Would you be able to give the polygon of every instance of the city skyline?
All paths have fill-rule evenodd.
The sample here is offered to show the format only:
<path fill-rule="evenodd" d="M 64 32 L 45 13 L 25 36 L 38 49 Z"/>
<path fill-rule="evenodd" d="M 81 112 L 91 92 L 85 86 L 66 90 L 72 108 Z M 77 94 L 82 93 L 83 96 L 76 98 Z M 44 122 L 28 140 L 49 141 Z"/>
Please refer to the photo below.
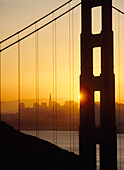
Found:
<path fill-rule="evenodd" d="M 2 113 L 4 114 L 8 112 L 9 113 L 13 113 L 11 112 L 17 113 L 18 111 L 19 104 L 18 101 L 9 101 L 7 102 L 3 102 L 1 103 Z M 27 99 L 27 101 L 25 100 L 21 100 L 20 103 L 21 104 L 23 105 L 24 103 L 24 107 L 27 108 L 32 108 L 35 106 L 33 105 L 37 103 L 36 101 L 38 100 L 34 99 Z M 55 100 L 53 102 L 52 97 L 51 95 L 51 107 L 53 107 L 53 103 L 56 103 L 57 102 L 57 104 L 61 106 L 64 106 L 66 102 L 70 102 L 70 100 L 73 104 L 73 102 L 76 103 L 77 103 L 79 109 L 79 105 L 80 103 L 76 101 L 66 99 L 63 99 L 63 100 L 63 102 L 58 102 L 60 101 L 62 101 L 62 100 L 57 100 L 57 101 Z M 48 107 L 49 106 L 49 102 L 51 93 L 50 92 L 49 98 L 41 99 L 39 99 L 39 105 L 40 107 L 43 103 L 44 104 Z M 11 103 L 13 102 L 14 104 Z"/>

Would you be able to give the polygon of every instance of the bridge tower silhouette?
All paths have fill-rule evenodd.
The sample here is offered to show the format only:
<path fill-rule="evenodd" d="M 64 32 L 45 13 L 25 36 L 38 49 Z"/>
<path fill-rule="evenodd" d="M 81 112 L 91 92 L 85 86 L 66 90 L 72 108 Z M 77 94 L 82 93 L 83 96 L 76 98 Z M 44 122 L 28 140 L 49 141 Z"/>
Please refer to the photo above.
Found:
<path fill-rule="evenodd" d="M 113 71 L 113 43 L 112 20 L 112 0 L 82 0 L 82 8 L 81 6 L 82 14 L 82 22 L 81 45 L 81 66 L 80 87 L 80 91 L 83 97 L 80 102 L 80 127 L 79 146 L 80 144 L 79 150 L 82 161 L 82 169 L 96 170 L 96 145 L 99 144 L 100 148 L 99 153 L 100 151 L 100 170 L 117 170 L 117 148 L 116 137 L 115 114 L 115 77 Z M 92 34 L 91 31 L 92 25 L 91 16 L 91 11 L 93 7 L 97 7 L 102 6 L 102 30 L 100 34 Z M 101 46 L 101 72 L 100 76 L 95 77 L 93 74 L 93 48 Z M 96 91 L 100 91 L 100 123 L 99 127 L 96 126 L 95 121 L 96 117 L 95 116 L 95 109 L 94 92 Z"/>

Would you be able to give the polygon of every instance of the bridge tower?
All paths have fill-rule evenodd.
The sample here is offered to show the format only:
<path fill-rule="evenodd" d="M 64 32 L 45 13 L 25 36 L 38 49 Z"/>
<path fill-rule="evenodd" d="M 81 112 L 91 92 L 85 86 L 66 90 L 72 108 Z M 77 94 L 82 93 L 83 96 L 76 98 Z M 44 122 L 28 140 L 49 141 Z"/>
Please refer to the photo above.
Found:
<path fill-rule="evenodd" d="M 82 170 L 96 170 L 96 145 L 99 144 L 100 148 L 99 152 L 100 154 L 100 170 L 117 170 L 117 149 L 116 136 L 115 113 L 115 77 L 113 71 L 113 43 L 112 20 L 112 0 L 82 0 L 82 8 L 81 6 L 82 14 L 82 22 L 81 45 L 81 65 L 80 88 L 80 92 L 83 96 L 80 102 L 80 134 L 79 136 L 80 154 L 82 161 Z M 92 34 L 91 30 L 92 26 L 91 21 L 92 16 L 91 11 L 93 7 L 97 7 L 101 5 L 102 13 L 102 30 L 100 34 Z M 93 74 L 93 48 L 101 46 L 101 72 L 100 76 L 95 77 Z M 96 117 L 95 116 L 95 109 L 94 92 L 96 91 L 100 91 L 100 123 L 99 127 L 96 126 L 95 121 Z"/>

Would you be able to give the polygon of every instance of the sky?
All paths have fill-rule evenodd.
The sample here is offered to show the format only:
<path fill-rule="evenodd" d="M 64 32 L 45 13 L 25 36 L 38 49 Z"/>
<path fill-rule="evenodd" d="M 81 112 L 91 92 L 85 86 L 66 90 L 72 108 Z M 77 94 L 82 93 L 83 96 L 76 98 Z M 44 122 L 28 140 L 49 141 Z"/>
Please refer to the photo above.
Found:
<path fill-rule="evenodd" d="M 73 20 L 74 28 L 73 26 L 74 35 L 74 49 L 72 50 L 72 11 L 70 14 L 70 54 L 72 57 L 72 51 L 74 55 L 74 71 L 72 67 L 73 63 L 71 58 L 71 67 L 69 64 L 69 14 L 56 21 L 56 38 L 57 74 L 57 97 L 59 102 L 63 102 L 66 100 L 73 99 L 73 93 L 74 95 L 74 100 L 79 101 L 78 97 L 79 95 L 79 86 L 80 64 L 80 34 L 81 30 L 80 17 L 80 7 L 77 7 L 73 12 Z M 8 36 L 16 32 L 52 10 L 63 4 L 67 0 L 0 0 L 0 40 L 2 40 Z M 38 46 L 39 54 L 39 98 L 48 98 L 50 93 L 53 95 L 53 55 L 52 26 L 55 27 L 55 23 L 50 25 L 38 32 L 39 40 L 39 48 Z M 21 80 L 21 99 L 34 99 L 36 95 L 35 86 L 36 85 L 35 80 L 35 34 L 23 41 L 20 46 L 21 52 L 20 51 L 21 61 L 21 72 L 20 76 Z M 18 55 L 18 45 L 13 46 L 3 52 L 2 53 L 2 101 L 18 100 L 18 97 Z M 124 102 L 124 79 L 123 74 L 124 70 L 123 66 L 124 62 L 123 56 L 124 56 L 123 46 L 124 42 L 124 16 L 120 15 L 120 42 L 118 36 L 118 13 L 113 11 L 113 17 L 114 43 L 114 59 L 115 63 L 114 68 L 116 76 L 116 101 Z M 98 12 L 97 9 L 95 14 L 94 12 L 94 23 L 93 30 L 97 32 L 96 30 L 101 28 L 99 22 Z M 94 52 L 96 56 L 94 60 L 94 67 L 96 64 L 96 70 L 94 72 L 98 73 L 100 69 L 97 66 L 99 63 L 99 56 L 100 52 L 99 49 L 95 49 Z M 124 11 L 124 0 L 114 0 L 112 5 Z M 119 73 L 118 64 L 119 48 L 121 61 L 120 68 L 120 89 L 121 95 L 119 99 Z M 56 13 L 54 13 L 54 17 L 60 14 L 65 10 L 69 9 L 69 5 L 68 6 Z M 46 20 L 37 25 L 37 27 L 48 21 L 53 16 L 51 16 Z M 71 6 L 81 1 L 77 0 L 73 0 L 73 1 L 70 5 Z M 24 33 L 19 35 L 21 37 L 27 33 L 26 30 Z M 32 31 L 35 29 L 33 25 L 33 27 L 27 31 Z M 17 35 L 13 40 L 17 40 Z M 1 46 L 3 47 L 6 46 L 6 43 Z M 74 90 L 73 87 L 73 79 L 74 81 Z M 70 66 L 71 68 L 71 73 L 69 70 Z M 69 87 L 71 82 L 71 88 Z"/>

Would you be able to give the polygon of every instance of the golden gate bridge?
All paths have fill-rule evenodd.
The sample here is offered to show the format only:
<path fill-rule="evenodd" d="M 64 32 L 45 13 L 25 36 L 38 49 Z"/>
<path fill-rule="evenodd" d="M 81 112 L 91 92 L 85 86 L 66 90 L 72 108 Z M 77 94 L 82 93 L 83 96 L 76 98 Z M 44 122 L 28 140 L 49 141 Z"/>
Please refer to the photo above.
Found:
<path fill-rule="evenodd" d="M 40 91 L 39 80 L 39 51 L 40 47 L 39 42 L 39 32 L 50 25 L 51 25 L 52 49 L 52 64 L 53 68 L 52 73 L 53 75 L 52 94 L 53 92 L 52 99 L 54 102 L 52 104 L 53 126 L 53 141 L 57 146 L 58 111 L 57 106 L 58 94 L 57 85 L 58 87 L 57 64 L 57 58 L 58 60 L 57 51 L 57 22 L 66 15 L 68 15 L 68 56 L 69 78 L 68 82 L 69 86 L 69 101 L 74 100 L 74 94 L 75 88 L 74 83 L 75 79 L 74 74 L 74 54 L 75 56 L 74 47 L 75 46 L 74 39 L 74 11 L 77 7 L 81 9 L 81 32 L 79 32 L 79 37 L 81 33 L 81 62 L 80 93 L 85 96 L 86 101 L 82 100 L 80 102 L 80 124 L 79 151 L 83 161 L 82 167 L 90 169 L 95 169 L 96 167 L 96 145 L 97 144 L 101 145 L 99 150 L 100 154 L 100 169 L 117 169 L 117 161 L 116 163 L 117 156 L 117 152 L 115 118 L 115 89 L 114 84 L 115 82 L 114 77 L 113 44 L 112 21 L 112 8 L 114 13 L 113 16 L 117 14 L 118 24 L 117 36 L 118 42 L 118 76 L 118 102 L 120 103 L 120 81 L 120 64 L 121 60 L 120 58 L 121 52 L 120 48 L 121 46 L 120 42 L 121 38 L 121 22 L 120 18 L 123 18 L 124 12 L 113 6 L 112 5 L 112 1 L 103 0 L 97 1 L 99 0 L 89 1 L 83 0 L 71 7 L 72 0 L 70 0 L 44 16 L 17 32 L 1 41 L 0 44 L 0 120 L 2 120 L 2 101 L 1 97 L 2 89 L 1 82 L 2 84 L 2 71 L 1 67 L 2 63 L 1 61 L 4 56 L 3 52 L 15 45 L 17 45 L 18 61 L 18 129 L 21 130 L 21 108 L 20 110 L 21 96 L 21 42 L 33 35 L 34 35 L 35 63 L 35 91 L 36 105 L 35 109 L 36 117 L 36 136 L 39 137 L 39 105 L 40 99 L 39 95 Z M 102 31 L 98 34 L 92 34 L 91 26 L 92 27 L 91 17 L 92 19 L 91 8 L 102 6 L 101 12 L 102 14 Z M 101 71 L 100 76 L 93 76 L 93 59 L 91 59 L 92 53 L 92 48 L 97 47 L 102 47 L 100 69 Z M 69 116 L 70 124 L 69 122 L 70 130 L 70 152 L 72 149 L 72 144 L 74 148 L 74 121 L 75 116 L 74 109 L 74 102 L 70 102 Z M 95 91 L 100 91 L 100 97 L 101 109 L 99 114 L 102 118 L 99 121 L 101 125 L 95 126 L 94 99 Z M 39 26 L 38 23 L 45 19 L 49 17 L 51 15 L 51 19 L 46 23 Z M 30 32 L 23 36 L 20 36 L 22 32 L 27 31 L 30 27 L 34 27 L 34 30 Z M 68 9 L 56 16 L 56 12 L 63 8 L 68 5 Z M 18 39 L 5 46 L 2 44 L 15 37 Z M 119 106 L 119 119 L 121 123 L 121 116 L 120 105 Z M 104 139 L 105 135 L 111 135 Z M 121 138 L 120 139 L 119 144 L 121 148 Z M 121 168 L 121 159 L 118 163 L 118 165 L 120 161 L 120 170 Z M 120 150 L 120 160 L 121 158 L 121 149 Z M 84 95 L 89 95 L 87 101 L 87 97 Z M 110 152 L 108 153 L 108 148 L 110 148 Z M 99 126 L 102 126 L 101 130 Z M 90 165 L 88 163 L 90 159 Z M 102 135 L 104 137 L 99 137 Z M 109 143 L 109 146 L 106 144 Z M 106 94 L 104 97 L 104 93 Z"/>

